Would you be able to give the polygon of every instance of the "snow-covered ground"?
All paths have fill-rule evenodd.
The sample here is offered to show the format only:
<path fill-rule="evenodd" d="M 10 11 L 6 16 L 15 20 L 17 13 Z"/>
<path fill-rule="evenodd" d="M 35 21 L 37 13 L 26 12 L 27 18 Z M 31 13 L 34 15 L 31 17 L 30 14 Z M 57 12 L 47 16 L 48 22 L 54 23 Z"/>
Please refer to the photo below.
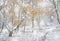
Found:
<path fill-rule="evenodd" d="M 9 32 L 5 29 L 6 30 L 2 30 L 4 31 L 0 34 L 0 41 L 60 41 L 60 26 L 59 25 L 55 26 L 46 26 L 44 30 L 42 26 L 42 29 L 38 30 L 34 30 L 33 32 L 28 31 L 24 32 L 18 31 L 12 34 L 14 35 L 12 37 L 8 37 Z"/>

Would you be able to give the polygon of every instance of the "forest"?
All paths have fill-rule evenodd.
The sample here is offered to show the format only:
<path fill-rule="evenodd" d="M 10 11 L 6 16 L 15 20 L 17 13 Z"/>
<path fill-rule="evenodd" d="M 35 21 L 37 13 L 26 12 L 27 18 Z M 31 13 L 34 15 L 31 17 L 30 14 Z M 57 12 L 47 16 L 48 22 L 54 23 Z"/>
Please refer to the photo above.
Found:
<path fill-rule="evenodd" d="M 60 0 L 0 0 L 0 41 L 60 41 Z"/>

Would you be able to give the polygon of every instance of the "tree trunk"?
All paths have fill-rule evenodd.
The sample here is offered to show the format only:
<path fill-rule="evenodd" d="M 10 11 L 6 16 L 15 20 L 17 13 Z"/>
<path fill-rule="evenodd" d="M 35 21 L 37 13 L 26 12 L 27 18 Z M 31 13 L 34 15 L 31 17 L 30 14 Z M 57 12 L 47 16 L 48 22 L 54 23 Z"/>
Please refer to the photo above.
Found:
<path fill-rule="evenodd" d="M 9 37 L 13 37 L 12 36 L 13 31 L 10 31 L 9 33 Z"/>

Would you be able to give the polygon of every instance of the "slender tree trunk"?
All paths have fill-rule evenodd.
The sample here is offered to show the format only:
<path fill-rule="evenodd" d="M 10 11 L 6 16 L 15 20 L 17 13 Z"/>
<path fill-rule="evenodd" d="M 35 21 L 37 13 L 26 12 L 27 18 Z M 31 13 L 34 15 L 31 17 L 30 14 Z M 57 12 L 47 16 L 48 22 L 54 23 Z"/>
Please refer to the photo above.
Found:
<path fill-rule="evenodd" d="M 58 8 L 56 5 L 54 0 L 53 1 L 53 3 L 55 10 L 57 17 L 57 19 L 59 23 L 60 24 L 58 12 L 57 8 Z"/>
<path fill-rule="evenodd" d="M 32 15 L 32 31 L 33 33 L 34 23 L 34 15 Z"/>
<path fill-rule="evenodd" d="M 37 20 L 38 29 L 40 30 L 40 15 Z"/>

